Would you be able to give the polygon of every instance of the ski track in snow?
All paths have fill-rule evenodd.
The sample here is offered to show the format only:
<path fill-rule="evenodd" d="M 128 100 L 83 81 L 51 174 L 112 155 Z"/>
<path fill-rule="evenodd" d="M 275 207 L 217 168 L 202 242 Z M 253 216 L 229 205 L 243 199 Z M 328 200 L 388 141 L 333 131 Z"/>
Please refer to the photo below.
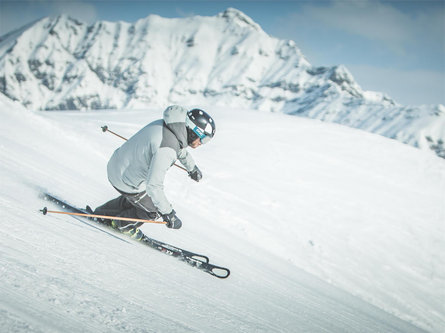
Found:
<path fill-rule="evenodd" d="M 39 209 L 52 204 L 37 198 L 40 190 L 47 190 L 78 206 L 97 205 L 118 195 L 106 180 L 106 164 L 113 151 L 122 143 L 121 139 L 101 132 L 100 126 L 106 125 L 127 138 L 147 123 L 161 116 L 162 110 L 34 113 L 6 101 L 1 101 L 1 181 L 0 204 L 2 208 L 0 260 L 0 326 L 11 332 L 400 332 L 441 331 L 444 327 L 444 245 L 445 162 L 434 155 L 378 136 L 340 126 L 282 115 L 236 110 L 209 110 L 217 121 L 217 134 L 212 143 L 191 152 L 204 174 L 203 182 L 195 183 L 179 170 L 170 169 L 166 181 L 167 195 L 185 224 L 181 230 L 171 230 L 159 225 L 144 225 L 143 231 L 154 238 L 210 257 L 212 263 L 230 268 L 232 273 L 228 280 L 220 280 L 135 242 L 105 232 L 68 216 L 41 215 Z"/>

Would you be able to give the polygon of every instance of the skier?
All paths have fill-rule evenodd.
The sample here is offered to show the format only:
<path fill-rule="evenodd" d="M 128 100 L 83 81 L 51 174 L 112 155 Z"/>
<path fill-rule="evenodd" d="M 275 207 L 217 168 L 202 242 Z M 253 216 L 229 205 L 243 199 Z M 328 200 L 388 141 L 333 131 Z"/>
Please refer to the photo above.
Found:
<path fill-rule="evenodd" d="M 163 118 L 150 123 L 139 131 L 114 152 L 107 166 L 108 179 L 115 189 L 119 192 L 120 196 L 95 209 L 94 214 L 153 220 L 161 216 L 168 228 L 179 229 L 183 225 L 164 193 L 163 183 L 167 171 L 178 159 L 187 170 L 190 177 L 198 182 L 202 179 L 202 173 L 196 165 L 191 155 L 186 149 L 188 145 L 194 149 L 208 142 L 214 136 L 216 128 L 213 120 L 204 110 L 196 109 L 188 111 L 180 106 L 174 105 L 168 107 L 163 114 Z M 101 220 L 121 232 L 129 234 L 132 238 L 140 240 L 144 235 L 138 228 L 144 223 L 113 220 Z"/>

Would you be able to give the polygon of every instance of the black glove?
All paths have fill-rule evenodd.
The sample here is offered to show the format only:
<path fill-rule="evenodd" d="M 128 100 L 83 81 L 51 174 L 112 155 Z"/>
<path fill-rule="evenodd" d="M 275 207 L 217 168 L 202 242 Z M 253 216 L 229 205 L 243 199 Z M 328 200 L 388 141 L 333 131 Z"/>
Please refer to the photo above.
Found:
<path fill-rule="evenodd" d="M 182 224 L 181 220 L 176 216 L 176 214 L 175 210 L 172 210 L 172 212 L 168 214 L 161 214 L 162 217 L 164 222 L 167 222 L 166 226 L 169 228 L 177 229 L 181 228 Z"/>
<path fill-rule="evenodd" d="M 198 182 L 202 179 L 202 174 L 198 167 L 197 168 L 196 164 L 192 171 L 188 172 L 189 176 L 194 180 Z"/>

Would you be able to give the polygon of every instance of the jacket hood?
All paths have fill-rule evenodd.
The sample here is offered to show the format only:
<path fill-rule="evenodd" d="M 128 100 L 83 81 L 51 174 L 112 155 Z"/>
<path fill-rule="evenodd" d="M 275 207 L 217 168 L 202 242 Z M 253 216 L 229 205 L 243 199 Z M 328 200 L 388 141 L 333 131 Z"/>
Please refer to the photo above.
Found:
<path fill-rule="evenodd" d="M 186 123 L 185 123 L 187 115 L 187 109 L 177 105 L 173 105 L 165 109 L 163 113 L 163 119 L 168 129 L 173 132 L 176 137 L 180 143 L 181 148 L 184 148 L 188 146 L 187 137 Z"/>

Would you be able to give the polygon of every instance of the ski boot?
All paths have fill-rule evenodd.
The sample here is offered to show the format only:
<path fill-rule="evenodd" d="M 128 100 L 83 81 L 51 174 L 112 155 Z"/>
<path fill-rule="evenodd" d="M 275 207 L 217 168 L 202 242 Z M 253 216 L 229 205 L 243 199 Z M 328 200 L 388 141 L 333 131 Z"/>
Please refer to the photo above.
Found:
<path fill-rule="evenodd" d="M 134 228 L 126 229 L 125 228 L 120 226 L 120 223 L 115 220 L 111 220 L 111 227 L 116 230 L 124 234 L 128 235 L 133 239 L 140 241 L 144 236 L 144 235 L 140 229 L 135 227 Z"/>

